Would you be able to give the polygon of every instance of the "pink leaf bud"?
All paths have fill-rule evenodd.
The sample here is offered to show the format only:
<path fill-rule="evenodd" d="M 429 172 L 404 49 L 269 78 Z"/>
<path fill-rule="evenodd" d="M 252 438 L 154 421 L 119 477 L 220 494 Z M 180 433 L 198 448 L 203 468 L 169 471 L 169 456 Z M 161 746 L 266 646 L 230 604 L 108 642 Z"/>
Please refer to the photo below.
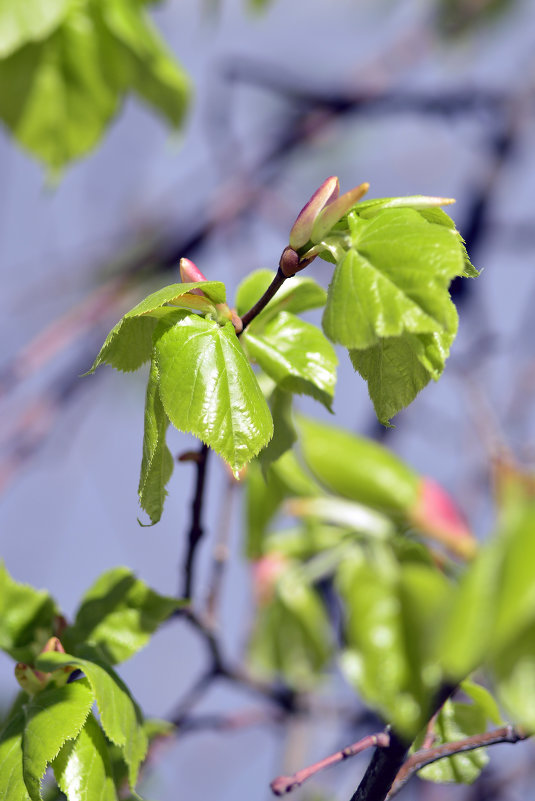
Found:
<path fill-rule="evenodd" d="M 192 261 L 186 258 L 181 258 L 179 264 L 181 281 L 185 283 L 203 282 L 208 280 L 207 279 Z M 191 289 L 192 294 L 204 295 L 201 289 Z"/>
<path fill-rule="evenodd" d="M 323 182 L 303 208 L 298 215 L 290 232 L 289 243 L 291 247 L 296 251 L 303 247 L 310 239 L 315 219 L 324 207 L 336 200 L 339 194 L 339 179 L 335 176 L 331 176 Z"/>
<path fill-rule="evenodd" d="M 470 559 L 475 556 L 477 549 L 477 543 L 472 534 L 465 519 L 447 492 L 436 482 L 429 478 L 425 477 L 420 480 L 416 502 L 409 514 L 410 523 L 444 545 L 452 552 L 465 559 Z"/>
<path fill-rule="evenodd" d="M 279 577 L 286 569 L 288 565 L 288 560 L 282 554 L 276 553 L 272 553 L 264 556 L 253 563 L 253 575 L 255 596 L 258 604 L 262 606 L 270 602 L 274 596 L 275 586 Z"/>
<path fill-rule="evenodd" d="M 323 209 L 317 216 L 314 222 L 310 236 L 311 241 L 315 243 L 320 242 L 333 227 L 363 196 L 369 189 L 369 183 L 363 183 L 339 197 Z"/>

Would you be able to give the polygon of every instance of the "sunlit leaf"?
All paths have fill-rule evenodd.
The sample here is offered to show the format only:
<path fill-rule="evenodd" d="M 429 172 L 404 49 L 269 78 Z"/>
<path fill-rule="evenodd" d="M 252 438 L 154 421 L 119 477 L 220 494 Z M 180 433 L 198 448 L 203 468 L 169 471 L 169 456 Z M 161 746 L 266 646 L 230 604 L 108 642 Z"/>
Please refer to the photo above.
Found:
<path fill-rule="evenodd" d="M 297 276 L 287 280 L 260 314 L 251 324 L 250 330 L 258 330 L 266 322 L 282 311 L 295 314 L 325 305 L 327 294 L 312 278 Z M 236 304 L 238 313 L 241 317 L 257 302 L 267 289 L 275 276 L 275 272 L 267 269 L 261 269 L 253 272 L 242 281 L 238 288 L 236 296 Z"/>
<path fill-rule="evenodd" d="M 166 444 L 165 438 L 169 422 L 162 405 L 159 394 L 158 373 L 156 363 L 152 361 L 146 392 L 142 465 L 138 492 L 141 506 L 149 516 L 153 524 L 159 521 L 161 517 L 165 498 L 167 494 L 166 486 L 172 474 L 174 462 L 173 457 Z"/>
<path fill-rule="evenodd" d="M 53 633 L 53 623 L 56 611 L 56 604 L 47 592 L 37 590 L 30 586 L 13 581 L 4 564 L 0 561 L 0 647 L 18 661 L 31 663 L 36 655 Z"/>
<path fill-rule="evenodd" d="M 159 387 L 161 400 L 165 411 L 174 426 L 180 430 L 193 433 L 224 458 L 236 473 L 268 443 L 273 433 L 273 423 L 267 403 L 230 322 L 222 327 L 217 322 L 195 315 L 176 315 L 163 318 L 155 334 L 154 356 L 160 375 Z"/>
<path fill-rule="evenodd" d="M 67 797 L 68 801 L 88 801 L 92 799 L 100 801 L 116 801 L 117 797 L 106 740 L 94 716 L 90 714 L 84 727 L 79 734 L 76 740 L 66 743 L 53 763 L 54 774 L 59 786 Z"/>
<path fill-rule="evenodd" d="M 0 58 L 5 57 L 29 42 L 36 42 L 44 39 L 58 26 L 69 7 L 69 0 L 49 0 L 45 3 L 40 0 L 25 0 L 21 2 L 10 0 L 0 0 Z"/>

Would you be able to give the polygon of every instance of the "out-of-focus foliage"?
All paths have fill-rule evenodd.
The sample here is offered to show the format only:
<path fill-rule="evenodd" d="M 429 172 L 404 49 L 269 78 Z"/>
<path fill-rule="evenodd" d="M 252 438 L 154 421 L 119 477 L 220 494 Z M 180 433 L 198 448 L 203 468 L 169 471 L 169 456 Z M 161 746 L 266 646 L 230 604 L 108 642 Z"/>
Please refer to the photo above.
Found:
<path fill-rule="evenodd" d="M 182 124 L 187 105 L 189 88 L 187 76 L 167 48 L 146 14 L 143 4 L 122 0 L 80 0 L 74 3 L 63 0 L 37 1 L 3 0 L 0 4 L 0 117 L 20 144 L 52 169 L 57 170 L 91 150 L 99 140 L 128 92 L 134 92 L 176 128 Z"/>

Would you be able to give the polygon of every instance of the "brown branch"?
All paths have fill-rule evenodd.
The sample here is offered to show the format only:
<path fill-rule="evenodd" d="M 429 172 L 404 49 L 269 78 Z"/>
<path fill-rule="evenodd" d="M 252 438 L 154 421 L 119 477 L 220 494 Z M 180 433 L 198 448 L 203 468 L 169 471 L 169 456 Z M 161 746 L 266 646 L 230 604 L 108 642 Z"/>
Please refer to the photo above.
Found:
<path fill-rule="evenodd" d="M 379 748 L 386 748 L 390 743 L 390 737 L 389 733 L 385 731 L 365 737 L 353 744 L 301 770 L 290 776 L 280 776 L 274 779 L 270 784 L 271 789 L 275 795 L 280 796 L 288 793 L 300 786 L 309 778 L 324 769 L 328 767 L 360 753 L 368 748 L 375 746 Z"/>
<path fill-rule="evenodd" d="M 184 563 L 183 574 L 183 597 L 190 598 L 193 590 L 193 575 L 195 558 L 198 545 L 203 536 L 204 530 L 201 521 L 203 502 L 207 462 L 209 453 L 209 447 L 203 442 L 198 452 L 198 458 L 195 463 L 197 471 L 195 490 L 192 502 L 192 510 L 191 525 L 188 537 L 188 547 Z"/>
<path fill-rule="evenodd" d="M 265 307 L 274 296 L 286 279 L 286 277 L 280 267 L 279 268 L 272 282 L 263 295 L 254 305 L 241 319 L 243 326 L 244 330 L 251 322 Z"/>
<path fill-rule="evenodd" d="M 532 735 L 520 728 L 516 728 L 510 725 L 506 725 L 488 732 L 468 737 L 462 740 L 443 744 L 432 748 L 422 749 L 411 756 L 400 769 L 386 799 L 392 799 L 402 788 L 415 772 L 432 763 L 441 759 L 494 744 L 507 743 L 514 744 L 528 738 Z"/>

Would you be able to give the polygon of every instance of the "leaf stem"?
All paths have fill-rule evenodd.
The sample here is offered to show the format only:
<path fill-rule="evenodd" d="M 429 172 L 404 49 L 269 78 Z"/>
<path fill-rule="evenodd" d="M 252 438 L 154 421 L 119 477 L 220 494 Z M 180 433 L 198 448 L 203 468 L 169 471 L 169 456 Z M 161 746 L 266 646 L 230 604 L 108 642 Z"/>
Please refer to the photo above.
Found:
<path fill-rule="evenodd" d="M 262 296 L 254 305 L 241 319 L 244 329 L 248 326 L 255 317 L 258 316 L 268 303 L 271 300 L 287 278 L 279 267 L 277 272 L 270 285 Z"/>

